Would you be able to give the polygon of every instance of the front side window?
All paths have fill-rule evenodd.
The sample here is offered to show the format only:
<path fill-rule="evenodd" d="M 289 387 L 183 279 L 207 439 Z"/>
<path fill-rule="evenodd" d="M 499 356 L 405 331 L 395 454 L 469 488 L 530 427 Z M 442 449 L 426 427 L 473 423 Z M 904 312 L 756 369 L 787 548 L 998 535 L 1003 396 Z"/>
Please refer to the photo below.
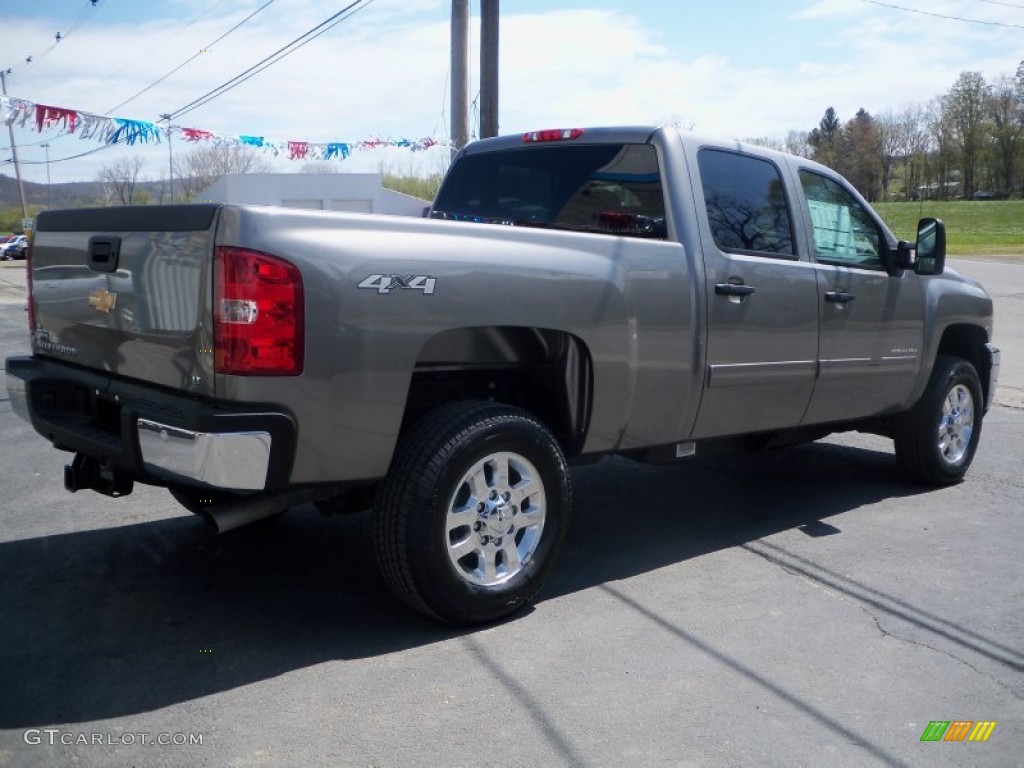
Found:
<path fill-rule="evenodd" d="M 882 268 L 884 264 L 882 234 L 878 226 L 872 217 L 850 192 L 833 180 L 814 172 L 801 170 L 799 174 L 807 203 L 808 211 L 813 230 L 813 237 L 817 260 L 821 263 L 870 268 Z"/>
<path fill-rule="evenodd" d="M 666 239 L 665 208 L 656 150 L 650 145 L 619 144 L 579 145 L 574 144 L 489 152 L 461 157 L 446 179 L 432 208 L 431 216 L 436 218 L 662 239 Z"/>
<path fill-rule="evenodd" d="M 715 244 L 723 251 L 794 257 L 795 252 L 790 213 L 781 176 L 775 165 L 763 159 L 722 150 L 704 149 L 699 152 L 698 158 L 708 219 Z"/>

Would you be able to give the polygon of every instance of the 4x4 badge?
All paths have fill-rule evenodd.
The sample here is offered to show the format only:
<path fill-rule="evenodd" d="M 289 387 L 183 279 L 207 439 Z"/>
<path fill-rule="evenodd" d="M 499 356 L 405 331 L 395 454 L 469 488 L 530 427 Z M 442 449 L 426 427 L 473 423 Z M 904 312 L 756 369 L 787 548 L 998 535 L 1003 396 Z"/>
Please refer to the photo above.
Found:
<path fill-rule="evenodd" d="M 436 279 L 430 276 L 398 275 L 387 275 L 375 274 L 367 277 L 360 282 L 357 287 L 361 289 L 374 289 L 380 294 L 388 294 L 395 289 L 421 290 L 424 295 L 433 295 L 435 288 Z"/>

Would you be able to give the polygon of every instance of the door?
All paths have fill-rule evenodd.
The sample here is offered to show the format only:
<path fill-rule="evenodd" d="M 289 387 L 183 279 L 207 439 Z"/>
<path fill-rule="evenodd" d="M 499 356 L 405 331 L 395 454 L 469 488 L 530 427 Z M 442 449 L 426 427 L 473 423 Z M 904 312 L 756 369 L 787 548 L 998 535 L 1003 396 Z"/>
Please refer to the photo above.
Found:
<path fill-rule="evenodd" d="M 707 222 L 702 232 L 707 308 L 707 341 L 705 385 L 693 437 L 700 438 L 771 430 L 799 424 L 809 403 L 814 384 L 818 339 L 817 285 L 814 264 L 799 258 L 794 238 L 791 205 L 779 168 L 770 160 L 733 151 L 705 148 L 697 153 Z"/>
<path fill-rule="evenodd" d="M 910 271 L 893 276 L 888 273 L 884 253 L 888 247 L 882 228 L 868 208 L 838 180 L 803 168 L 799 173 L 806 200 L 807 211 L 817 263 L 817 278 L 821 304 L 821 324 L 819 350 L 819 376 L 805 420 L 807 424 L 859 418 L 904 408 L 920 370 L 924 320 L 923 297 L 920 279 Z"/>

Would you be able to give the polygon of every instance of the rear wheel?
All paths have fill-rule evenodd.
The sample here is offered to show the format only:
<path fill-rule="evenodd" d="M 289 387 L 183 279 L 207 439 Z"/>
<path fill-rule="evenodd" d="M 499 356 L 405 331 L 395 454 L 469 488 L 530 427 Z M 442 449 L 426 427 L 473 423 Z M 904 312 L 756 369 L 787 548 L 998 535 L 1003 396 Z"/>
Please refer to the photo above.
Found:
<path fill-rule="evenodd" d="M 471 402 L 447 405 L 431 413 L 403 438 L 376 503 L 374 529 L 377 558 L 384 578 L 397 595 L 420 612 L 454 623 L 471 624 L 495 620 L 518 610 L 535 596 L 552 568 L 565 533 L 570 503 L 569 473 L 560 446 L 546 426 L 525 411 L 499 404 Z"/>
<path fill-rule="evenodd" d="M 927 388 L 916 406 L 901 417 L 895 438 L 896 456 L 903 470 L 914 480 L 933 485 L 946 485 L 962 480 L 973 459 L 980 437 L 983 413 L 982 389 L 978 375 L 972 364 L 960 358 L 939 356 Z"/>

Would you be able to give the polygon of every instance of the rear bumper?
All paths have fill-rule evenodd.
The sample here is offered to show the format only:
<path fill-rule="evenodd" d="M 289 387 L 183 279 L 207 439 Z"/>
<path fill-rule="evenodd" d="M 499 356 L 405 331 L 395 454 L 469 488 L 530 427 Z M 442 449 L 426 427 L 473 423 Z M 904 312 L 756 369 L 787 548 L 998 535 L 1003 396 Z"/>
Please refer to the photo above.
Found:
<path fill-rule="evenodd" d="M 279 407 L 216 401 L 185 396 L 170 391 L 36 357 L 18 357 L 6 361 L 6 382 L 13 411 L 59 448 L 88 456 L 116 475 L 155 485 L 181 484 L 235 491 L 275 490 L 288 486 L 295 450 L 295 425 L 292 416 Z"/>
<path fill-rule="evenodd" d="M 140 418 L 135 421 L 142 461 L 146 470 L 153 474 L 182 478 L 213 487 L 236 490 L 263 490 L 266 486 L 266 480 L 273 440 L 269 432 L 263 431 L 229 432 L 202 432 L 184 429 L 149 419 Z"/>

